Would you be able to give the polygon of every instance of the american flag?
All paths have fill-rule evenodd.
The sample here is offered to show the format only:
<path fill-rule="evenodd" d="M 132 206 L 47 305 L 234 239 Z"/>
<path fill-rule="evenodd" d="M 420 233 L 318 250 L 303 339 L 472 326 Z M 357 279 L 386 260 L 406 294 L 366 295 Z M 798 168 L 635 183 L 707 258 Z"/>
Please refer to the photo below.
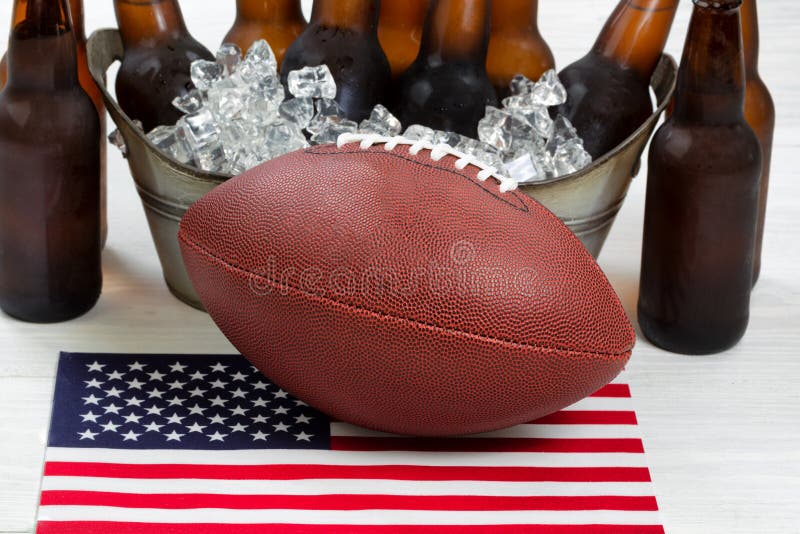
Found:
<path fill-rule="evenodd" d="M 240 356 L 61 354 L 38 515 L 37 533 L 197 534 L 286 532 L 319 533 L 537 532 L 594 534 L 663 533 L 627 384 L 614 383 L 570 407 L 545 418 L 502 431 L 460 438 L 426 439 L 387 435 L 331 420 L 274 385 Z"/>

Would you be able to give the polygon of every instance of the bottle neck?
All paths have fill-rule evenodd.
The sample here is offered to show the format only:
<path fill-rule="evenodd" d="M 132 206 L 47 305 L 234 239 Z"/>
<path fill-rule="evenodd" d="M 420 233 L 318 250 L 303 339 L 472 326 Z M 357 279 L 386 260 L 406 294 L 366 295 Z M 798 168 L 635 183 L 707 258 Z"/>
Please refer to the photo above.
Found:
<path fill-rule="evenodd" d="M 14 10 L 14 18 L 17 22 L 11 32 L 7 57 L 8 83 L 9 87 L 45 90 L 66 89 L 78 86 L 76 44 L 66 0 L 16 0 Z"/>
<path fill-rule="evenodd" d="M 447 61 L 471 62 L 484 67 L 488 48 L 490 25 L 490 0 L 433 0 L 425 24 L 420 53 L 420 57 L 427 57 L 429 62 L 439 63 Z"/>
<path fill-rule="evenodd" d="M 492 32 L 503 33 L 533 33 L 538 34 L 538 0 L 504 0 L 492 2 L 491 15 L 491 22 Z"/>
<path fill-rule="evenodd" d="M 179 5 L 176 0 L 114 0 L 116 15 L 122 39 L 126 46 L 137 45 L 149 46 L 158 41 L 177 38 L 188 34 Z"/>
<path fill-rule="evenodd" d="M 621 0 L 613 13 L 606 23 L 593 48 L 593 52 L 609 59 L 623 67 L 633 69 L 645 80 L 649 80 L 657 65 L 665 47 L 678 6 L 678 0 Z"/>
<path fill-rule="evenodd" d="M 709 124 L 725 124 L 744 121 L 745 82 L 739 5 L 741 0 L 718 0 L 712 8 L 709 3 L 696 0 L 678 77 L 674 119 Z"/>
<path fill-rule="evenodd" d="M 86 37 L 85 32 L 83 8 L 83 0 L 69 0 L 73 29 L 78 46 L 85 45 Z"/>
<path fill-rule="evenodd" d="M 429 4 L 428 0 L 384 0 L 381 2 L 380 17 L 380 24 L 396 28 L 410 30 L 421 28 L 424 24 Z"/>
<path fill-rule="evenodd" d="M 760 42 L 758 18 L 756 0 L 744 0 L 741 9 L 742 30 L 746 72 L 748 79 L 758 77 L 758 66 Z"/>
<path fill-rule="evenodd" d="M 380 9 L 381 0 L 315 0 L 311 16 L 311 24 L 321 26 L 344 28 L 362 33 L 373 33 L 377 34 L 378 20 Z"/>
<path fill-rule="evenodd" d="M 300 0 L 236 0 L 237 18 L 243 21 L 264 23 L 270 25 L 277 25 L 287 22 L 295 22 L 303 20 L 302 8 Z"/>

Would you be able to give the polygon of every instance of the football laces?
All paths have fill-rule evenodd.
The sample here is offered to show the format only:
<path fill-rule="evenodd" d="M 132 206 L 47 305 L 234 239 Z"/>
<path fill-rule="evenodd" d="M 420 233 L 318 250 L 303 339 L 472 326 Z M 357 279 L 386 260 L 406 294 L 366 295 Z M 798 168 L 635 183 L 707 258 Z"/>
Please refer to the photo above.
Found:
<path fill-rule="evenodd" d="M 485 181 L 491 178 L 498 182 L 500 191 L 506 193 L 518 189 L 518 183 L 514 180 L 500 174 L 497 168 L 486 164 L 473 156 L 459 151 L 447 144 L 433 144 L 423 139 L 413 140 L 400 136 L 390 137 L 373 134 L 364 134 L 344 133 L 337 138 L 337 147 L 341 148 L 347 144 L 359 143 L 361 149 L 365 150 L 373 146 L 380 145 L 388 152 L 395 150 L 399 146 L 409 146 L 409 154 L 417 156 L 422 150 L 429 151 L 431 160 L 438 162 L 447 155 L 456 157 L 455 166 L 457 170 L 463 170 L 469 166 L 479 169 L 477 176 L 478 180 Z"/>

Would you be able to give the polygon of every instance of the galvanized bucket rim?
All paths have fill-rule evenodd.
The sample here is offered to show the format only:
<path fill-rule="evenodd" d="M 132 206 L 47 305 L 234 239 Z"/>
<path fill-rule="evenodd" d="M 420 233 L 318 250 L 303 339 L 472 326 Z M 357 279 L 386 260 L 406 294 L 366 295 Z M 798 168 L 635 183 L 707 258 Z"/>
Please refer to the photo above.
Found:
<path fill-rule="evenodd" d="M 657 121 L 660 116 L 670 104 L 671 100 L 671 96 L 674 92 L 677 81 L 673 80 L 668 91 L 669 97 L 665 98 L 661 104 L 657 106 L 649 118 L 645 121 L 632 133 L 618 145 L 600 158 L 595 160 L 588 166 L 574 173 L 561 176 L 550 179 L 528 184 L 521 184 L 520 188 L 533 187 L 551 184 L 562 181 L 581 177 L 591 173 L 596 169 L 602 166 L 632 145 L 636 143 L 638 138 L 643 134 L 653 120 Z M 677 70 L 678 66 L 673 57 L 668 54 L 662 54 L 659 65 L 666 61 L 672 68 L 672 70 Z M 654 87 L 655 83 L 651 80 L 651 87 Z"/>
<path fill-rule="evenodd" d="M 96 84 L 102 93 L 106 106 L 113 109 L 125 122 L 133 134 L 151 148 L 157 158 L 163 161 L 169 166 L 191 178 L 199 180 L 223 183 L 231 178 L 230 176 L 215 172 L 201 170 L 178 161 L 160 150 L 152 143 L 143 130 L 137 127 L 108 91 L 106 80 L 106 72 L 99 72 L 90 64 L 90 72 Z M 119 30 L 110 28 L 99 29 L 92 33 L 87 43 L 87 49 L 91 50 L 97 41 L 97 36 L 103 33 L 115 34 L 119 39 Z M 121 54 L 114 53 L 114 58 L 118 61 L 122 60 Z"/>

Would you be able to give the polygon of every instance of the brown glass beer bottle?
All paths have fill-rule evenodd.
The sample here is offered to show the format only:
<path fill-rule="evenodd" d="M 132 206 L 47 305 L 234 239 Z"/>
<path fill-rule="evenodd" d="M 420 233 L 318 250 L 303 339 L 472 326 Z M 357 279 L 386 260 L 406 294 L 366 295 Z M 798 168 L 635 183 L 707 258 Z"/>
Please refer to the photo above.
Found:
<path fill-rule="evenodd" d="M 381 5 L 378 34 L 381 45 L 389 60 L 393 80 L 399 79 L 417 57 L 420 47 L 423 27 L 429 4 L 429 0 L 382 0 Z"/>
<path fill-rule="evenodd" d="M 742 0 L 717 0 L 713 3 L 694 0 L 695 5 L 678 80 L 674 114 L 656 134 L 650 149 L 638 317 L 643 333 L 655 344 L 669 351 L 688 354 L 706 354 L 719 352 L 736 345 L 748 325 L 762 152 L 758 140 L 744 118 L 745 79 L 739 7 Z"/>
<path fill-rule="evenodd" d="M 100 172 L 100 127 L 97 111 L 91 99 L 79 83 L 76 45 L 66 0 L 15 0 L 15 25 L 10 35 L 8 58 L 8 84 L 0 95 L 0 306 L 9 315 L 31 322 L 56 322 L 76 317 L 91 309 L 101 291 Z"/>
<path fill-rule="evenodd" d="M 97 109 L 101 127 L 100 139 L 101 199 L 101 239 L 104 246 L 107 237 L 106 190 L 106 151 L 107 147 L 106 138 L 106 120 L 105 107 L 99 90 L 93 80 L 89 71 L 86 50 L 86 39 L 83 18 L 83 0 L 69 0 L 70 10 L 73 23 L 73 30 L 76 39 L 78 72 L 80 84 L 91 98 Z M 0 90 L 5 86 L 7 78 L 6 55 L 4 54 L 0 63 Z M 12 24 L 12 29 L 19 21 L 14 20 Z"/>
<path fill-rule="evenodd" d="M 123 58 L 116 80 L 116 93 L 119 104 L 130 118 L 140 120 L 145 131 L 149 131 L 157 126 L 174 124 L 182 115 L 171 103 L 175 97 L 185 94 L 193 88 L 190 76 L 190 64 L 197 59 L 213 60 L 214 56 L 190 35 L 185 25 L 177 0 L 114 0 L 116 15 L 125 49 Z"/>
<path fill-rule="evenodd" d="M 492 2 L 491 21 L 491 33 L 488 53 L 487 66 L 488 75 L 496 90 L 500 99 L 510 95 L 510 81 L 517 74 L 522 74 L 533 80 L 539 79 L 544 72 L 554 68 L 555 61 L 551 50 L 541 35 L 538 28 L 538 0 L 505 0 Z"/>
<path fill-rule="evenodd" d="M 237 44 L 243 51 L 247 51 L 252 43 L 260 39 L 264 39 L 270 44 L 279 66 L 289 46 L 303 31 L 307 24 L 303 16 L 300 0 L 236 0 L 236 18 L 234 24 L 225 37 L 223 42 Z"/>
<path fill-rule="evenodd" d="M 388 61 L 380 45 L 377 34 L 380 0 L 315 0 L 309 25 L 287 50 L 281 69 L 282 82 L 287 85 L 289 72 L 305 67 L 327 64 L 337 84 L 336 99 L 349 119 L 359 121 L 368 117 L 375 105 L 384 101 L 389 87 L 391 74 Z"/>
<path fill-rule="evenodd" d="M 426 21 L 419 55 L 401 79 L 400 90 L 397 100 L 396 114 L 404 125 L 421 124 L 438 130 L 453 131 L 473 138 L 477 138 L 477 124 L 484 115 L 486 105 L 497 106 L 496 93 L 487 75 L 486 64 L 490 25 L 490 0 L 433 0 Z"/>
<path fill-rule="evenodd" d="M 649 90 L 649 83 L 664 49 L 678 5 L 678 0 L 621 0 L 601 32 L 593 48 L 586 56 L 562 70 L 559 75 L 567 90 L 569 100 L 556 110 L 571 121 L 583 139 L 586 150 L 596 159 L 611 151 L 643 124 L 654 110 Z"/>
<path fill-rule="evenodd" d="M 106 112 L 100 91 L 89 72 L 86 48 L 86 39 L 84 23 L 84 9 L 83 0 L 69 0 L 77 49 L 78 76 L 81 85 L 92 100 L 97 110 L 100 123 L 100 159 L 101 181 L 101 240 L 104 245 L 107 237 L 107 172 L 106 153 L 107 149 L 106 124 Z"/>
<path fill-rule="evenodd" d="M 759 46 L 759 32 L 756 0 L 744 0 L 741 11 L 745 60 L 746 85 L 745 118 L 758 137 L 762 148 L 762 170 L 758 220 L 754 261 L 754 286 L 760 276 L 762 249 L 765 225 L 773 139 L 775 124 L 775 106 L 771 95 L 760 75 L 758 68 Z"/>

